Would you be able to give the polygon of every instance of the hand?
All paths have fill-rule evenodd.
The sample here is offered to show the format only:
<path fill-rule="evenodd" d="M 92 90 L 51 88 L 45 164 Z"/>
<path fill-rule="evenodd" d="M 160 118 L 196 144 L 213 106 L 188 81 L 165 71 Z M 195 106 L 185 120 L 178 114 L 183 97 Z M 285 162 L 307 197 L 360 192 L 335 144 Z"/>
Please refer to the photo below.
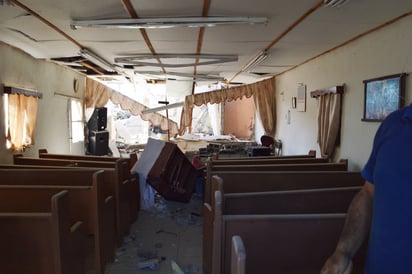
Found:
<path fill-rule="evenodd" d="M 335 251 L 328 259 L 325 263 L 320 273 L 323 274 L 350 274 L 352 270 L 352 260 L 348 256 L 343 253 L 339 251 Z"/>

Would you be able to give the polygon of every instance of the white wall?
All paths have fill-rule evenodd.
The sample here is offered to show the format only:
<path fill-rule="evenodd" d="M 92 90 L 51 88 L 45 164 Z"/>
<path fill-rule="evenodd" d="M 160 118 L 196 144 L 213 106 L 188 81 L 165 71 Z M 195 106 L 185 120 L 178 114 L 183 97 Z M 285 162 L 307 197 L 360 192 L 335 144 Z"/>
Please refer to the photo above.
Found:
<path fill-rule="evenodd" d="M 85 88 L 85 77 L 78 73 L 58 65 L 42 60 L 38 60 L 21 51 L 0 42 L 0 84 L 22 87 L 33 89 L 43 93 L 43 99 L 39 100 L 38 112 L 34 138 L 35 145 L 27 149 L 24 153 L 25 156 L 37 156 L 37 152 L 39 148 L 47 148 L 50 152 L 61 153 L 84 154 L 84 142 L 71 145 L 69 138 L 68 118 L 67 109 L 67 97 L 59 96 L 55 95 L 55 92 L 78 97 L 83 100 Z M 7 150 L 5 146 L 3 106 L 1 104 L 0 119 L 0 163 L 11 163 L 13 153 Z M 77 92 L 74 92 L 73 83 L 74 79 L 79 80 L 79 88 Z M 1 102 L 3 101 L 0 95 Z"/>
<path fill-rule="evenodd" d="M 317 139 L 317 100 L 310 98 L 310 91 L 345 84 L 345 91 L 343 99 L 342 128 L 341 145 L 334 160 L 344 158 L 349 159 L 349 169 L 354 170 L 360 170 L 368 159 L 372 144 L 374 135 L 380 123 L 376 122 L 362 122 L 364 98 L 364 91 L 363 80 L 404 72 L 409 74 L 412 70 L 412 36 L 410 35 L 412 27 L 412 15 L 385 28 L 370 34 L 330 53 L 324 55 L 293 70 L 277 77 L 276 88 L 278 121 L 276 135 L 283 143 L 283 155 L 307 153 L 309 149 L 317 149 L 317 155 L 320 155 Z M 307 86 L 307 99 L 306 112 L 298 112 L 291 107 L 292 96 L 297 96 L 297 89 L 300 82 Z M 412 103 L 412 76 L 407 76 L 405 105 Z M 291 124 L 287 123 L 285 116 L 290 109 L 291 113 Z"/>

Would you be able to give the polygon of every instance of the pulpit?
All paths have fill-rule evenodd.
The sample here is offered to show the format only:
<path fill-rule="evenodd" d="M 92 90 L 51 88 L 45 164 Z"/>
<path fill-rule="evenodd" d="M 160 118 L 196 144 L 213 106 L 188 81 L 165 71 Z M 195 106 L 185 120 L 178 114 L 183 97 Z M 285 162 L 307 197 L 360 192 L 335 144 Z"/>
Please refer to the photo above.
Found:
<path fill-rule="evenodd" d="M 148 142 L 139 160 L 146 171 L 146 182 L 150 185 L 162 196 L 166 199 L 183 202 L 187 202 L 191 199 L 195 186 L 198 175 L 198 170 L 194 168 L 189 160 L 179 148 L 176 144 L 155 139 L 149 138 Z M 135 171 L 139 172 L 139 168 Z"/>

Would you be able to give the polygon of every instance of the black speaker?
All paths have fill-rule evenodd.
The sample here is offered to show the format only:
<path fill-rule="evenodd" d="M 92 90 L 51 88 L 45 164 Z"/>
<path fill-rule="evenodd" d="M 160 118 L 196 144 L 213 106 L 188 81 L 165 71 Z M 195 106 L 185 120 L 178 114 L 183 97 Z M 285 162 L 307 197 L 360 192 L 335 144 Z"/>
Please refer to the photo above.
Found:
<path fill-rule="evenodd" d="M 107 125 L 107 108 L 99 108 L 95 109 L 90 119 L 87 124 L 88 126 L 89 131 L 101 131 L 106 129 Z"/>
<path fill-rule="evenodd" d="M 109 151 L 108 144 L 109 136 L 109 132 L 107 131 L 90 131 L 89 138 L 89 153 L 92 155 L 102 156 L 103 155 L 107 155 Z"/>

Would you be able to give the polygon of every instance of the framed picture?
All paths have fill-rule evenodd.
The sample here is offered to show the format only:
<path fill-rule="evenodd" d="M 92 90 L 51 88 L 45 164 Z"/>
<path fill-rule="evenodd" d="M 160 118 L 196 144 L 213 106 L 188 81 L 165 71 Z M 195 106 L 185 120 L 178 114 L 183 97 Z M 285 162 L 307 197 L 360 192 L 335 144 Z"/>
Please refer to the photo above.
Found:
<path fill-rule="evenodd" d="M 362 81 L 364 84 L 364 115 L 362 121 L 382 121 L 390 113 L 404 106 L 405 82 L 405 78 L 407 74 L 397 74 Z"/>

